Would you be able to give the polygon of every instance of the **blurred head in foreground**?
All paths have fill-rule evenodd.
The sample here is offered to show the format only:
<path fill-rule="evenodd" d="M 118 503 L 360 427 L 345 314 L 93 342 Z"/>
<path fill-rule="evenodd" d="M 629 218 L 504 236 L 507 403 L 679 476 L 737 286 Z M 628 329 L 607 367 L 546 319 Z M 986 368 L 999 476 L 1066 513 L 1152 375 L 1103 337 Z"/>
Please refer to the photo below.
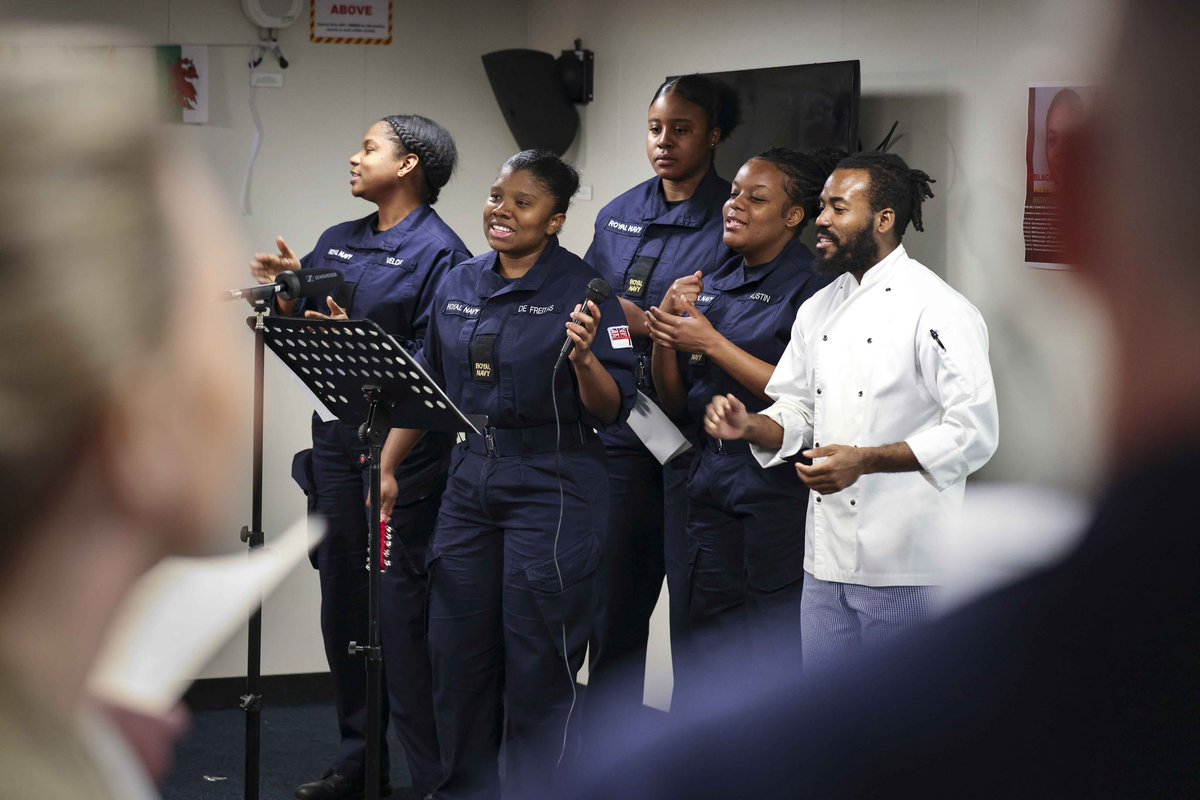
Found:
<path fill-rule="evenodd" d="M 232 330 L 206 320 L 216 287 L 203 265 L 235 261 L 230 231 L 203 176 L 174 146 L 168 151 L 149 99 L 128 88 L 139 83 L 116 66 L 68 72 L 23 68 L 19 56 L 0 65 L 0 284 L 6 302 L 0 316 L 0 504 L 5 512 L 0 542 L 0 677 L 14 678 L 51 709 L 67 715 L 82 702 L 84 678 L 114 610 L 134 580 L 164 555 L 201 551 L 209 546 L 226 492 L 238 407 L 219 359 L 230 353 Z"/>
<path fill-rule="evenodd" d="M 1195 220 L 1196 181 L 1200 174 L 1200 101 L 1194 92 L 1179 96 L 1171 82 L 1174 77 L 1197 74 L 1200 62 L 1195 36 L 1200 27 L 1200 5 L 1179 0 L 1157 0 L 1129 6 L 1107 81 L 1098 98 L 1098 111 L 1076 133 L 1066 156 L 1065 229 L 1079 280 L 1097 295 L 1112 327 L 1115 350 L 1112 389 L 1116 396 L 1111 458 L 1117 473 L 1144 463 L 1149 450 L 1200 439 L 1200 227 Z"/>

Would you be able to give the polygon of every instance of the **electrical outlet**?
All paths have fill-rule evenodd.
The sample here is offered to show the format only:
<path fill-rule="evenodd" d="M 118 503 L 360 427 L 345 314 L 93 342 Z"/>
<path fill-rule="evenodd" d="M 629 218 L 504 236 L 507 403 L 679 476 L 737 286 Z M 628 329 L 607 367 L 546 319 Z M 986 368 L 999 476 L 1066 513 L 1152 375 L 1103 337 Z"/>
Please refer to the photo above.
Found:
<path fill-rule="evenodd" d="M 250 86 L 260 88 L 283 88 L 284 84 L 284 76 L 282 72 L 264 72 L 252 70 L 250 74 Z"/>

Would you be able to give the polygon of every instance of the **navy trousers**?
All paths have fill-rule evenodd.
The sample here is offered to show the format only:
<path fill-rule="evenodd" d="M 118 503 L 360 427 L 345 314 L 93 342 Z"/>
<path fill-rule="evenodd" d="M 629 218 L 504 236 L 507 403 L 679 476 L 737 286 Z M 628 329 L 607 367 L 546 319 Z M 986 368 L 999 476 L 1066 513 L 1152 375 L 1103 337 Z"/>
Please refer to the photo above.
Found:
<path fill-rule="evenodd" d="M 406 504 L 396 503 L 391 518 L 394 539 L 391 548 L 390 563 L 382 577 L 380 632 L 391 721 L 399 741 L 404 745 L 414 789 L 421 796 L 433 791 L 441 781 L 442 772 L 433 707 L 432 670 L 426 633 L 426 617 L 428 593 L 428 574 L 425 567 L 429 542 L 436 523 L 442 495 L 441 491 Z"/>
<path fill-rule="evenodd" d="M 742 443 L 730 443 L 717 452 L 711 444 L 700 452 L 689 484 L 688 545 L 691 564 L 689 608 L 692 640 L 692 666 L 698 671 L 696 685 L 720 686 L 729 680 L 747 680 L 747 667 L 774 673 L 800 668 L 801 644 L 800 628 L 805 524 L 808 492 L 789 463 L 764 471 Z"/>
<path fill-rule="evenodd" d="M 605 716 L 638 712 L 642 708 L 649 622 L 660 595 L 665 574 L 668 589 L 671 650 L 676 690 L 680 689 L 686 671 L 688 630 L 688 559 L 685 529 L 687 506 L 686 479 L 693 458 L 689 452 L 662 466 L 646 449 L 611 448 L 608 452 L 608 480 L 611 506 L 597 586 L 597 600 L 589 659 L 588 704 L 602 709 Z"/>
<path fill-rule="evenodd" d="M 506 761 L 505 797 L 548 797 L 561 756 L 577 749 L 578 714 L 574 678 L 582 664 L 589 634 L 595 575 L 608 504 L 603 447 L 594 440 L 562 453 L 558 464 L 562 488 L 561 530 L 559 485 L 554 454 L 488 456 L 461 445 L 456 448 L 430 555 L 431 586 L 429 628 L 434 674 L 434 703 L 445 778 L 437 798 L 497 798 L 500 794 L 498 759 L 503 732 Z"/>
<path fill-rule="evenodd" d="M 358 439 L 356 426 L 314 421 L 312 457 L 305 469 L 304 459 L 298 457 L 295 476 L 309 496 L 310 510 L 327 519 L 328 534 L 312 555 L 321 580 L 321 628 L 334 690 L 341 745 L 331 768 L 354 779 L 362 776 L 365 764 L 366 708 L 366 659 L 348 654 L 349 641 L 368 641 L 368 527 L 365 501 L 369 488 L 369 470 L 359 461 L 367 448 Z M 392 568 L 383 576 L 381 636 L 385 661 L 385 698 L 382 710 L 382 728 L 385 732 L 390 706 L 398 737 L 406 749 L 415 788 L 428 790 L 439 783 L 441 773 L 432 707 L 428 651 L 424 637 L 424 619 L 427 579 L 423 571 L 410 571 L 401 553 L 406 548 L 414 564 L 424 565 L 425 552 L 437 515 L 440 491 L 428 496 L 397 504 L 392 521 L 402 547 L 393 546 Z M 389 764 L 386 738 L 381 744 L 381 770 L 388 775 Z"/>

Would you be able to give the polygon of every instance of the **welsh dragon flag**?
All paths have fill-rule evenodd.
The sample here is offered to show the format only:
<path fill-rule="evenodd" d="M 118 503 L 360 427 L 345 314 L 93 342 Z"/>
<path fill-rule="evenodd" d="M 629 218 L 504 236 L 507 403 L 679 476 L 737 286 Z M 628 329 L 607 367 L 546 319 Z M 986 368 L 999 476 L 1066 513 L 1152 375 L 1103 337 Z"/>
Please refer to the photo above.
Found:
<path fill-rule="evenodd" d="M 208 47 L 201 45 L 168 45 L 157 47 L 157 56 L 160 92 L 160 106 L 167 121 L 201 124 L 208 122 Z"/>

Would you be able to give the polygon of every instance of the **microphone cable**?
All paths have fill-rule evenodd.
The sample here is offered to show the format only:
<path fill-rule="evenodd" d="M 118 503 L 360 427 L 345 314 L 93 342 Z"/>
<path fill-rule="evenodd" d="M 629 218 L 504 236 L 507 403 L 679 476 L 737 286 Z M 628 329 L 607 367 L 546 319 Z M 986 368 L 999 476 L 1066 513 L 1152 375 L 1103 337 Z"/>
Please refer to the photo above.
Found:
<path fill-rule="evenodd" d="M 577 702 L 577 689 L 575 677 L 570 667 L 566 628 L 566 610 L 564 601 L 565 587 L 558 559 L 558 547 L 564 515 L 565 500 L 561 466 L 561 424 L 556 391 L 557 376 L 563 360 L 559 359 L 553 368 L 550 389 L 556 427 L 555 470 L 559 496 L 559 514 L 553 544 L 553 559 L 560 588 L 560 601 L 562 605 L 561 635 L 563 661 L 571 691 L 571 702 L 564 723 L 560 753 L 556 762 L 556 768 L 560 767 L 565 756 L 568 742 L 570 722 Z"/>
<path fill-rule="evenodd" d="M 568 337 L 555 362 L 552 372 L 550 389 L 556 428 L 555 471 L 559 494 L 559 512 L 553 545 L 553 559 L 560 588 L 560 603 L 562 607 L 561 635 L 562 639 L 562 655 L 571 691 L 571 703 L 564 723 L 562 741 L 556 768 L 560 767 L 565 756 L 569 737 L 569 727 L 578 697 L 576 681 L 570 665 L 566 627 L 565 586 L 558 558 L 558 548 L 564 514 L 565 500 L 561 466 L 561 445 L 562 429 L 556 391 L 557 377 L 560 367 L 569 357 L 569 353 L 573 346 L 573 340 Z M 580 304 L 582 312 L 587 313 L 588 303 L 592 301 L 599 309 L 599 304 L 609 297 L 613 287 L 602 278 L 597 277 L 588 282 L 584 301 Z M 582 408 L 578 425 L 582 425 Z"/>

